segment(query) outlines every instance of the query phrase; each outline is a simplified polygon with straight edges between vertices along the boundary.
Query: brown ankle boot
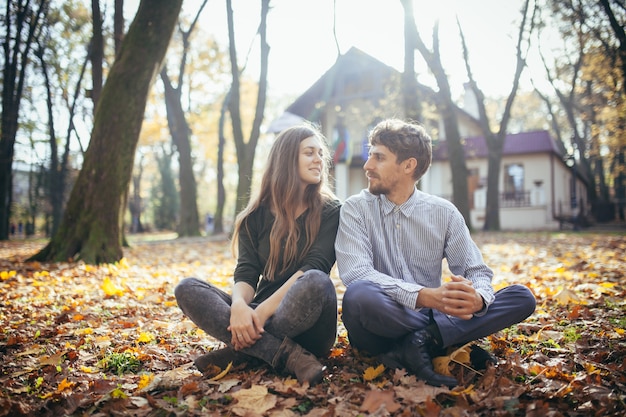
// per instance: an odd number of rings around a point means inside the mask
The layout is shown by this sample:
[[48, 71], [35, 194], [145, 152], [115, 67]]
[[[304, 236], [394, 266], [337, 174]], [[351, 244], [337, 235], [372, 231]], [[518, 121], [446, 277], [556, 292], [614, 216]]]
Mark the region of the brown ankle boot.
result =
[[274, 356], [272, 362], [272, 366], [279, 371], [284, 371], [296, 376], [300, 383], [308, 382], [311, 387], [322, 380], [324, 370], [327, 368], [321, 364], [314, 355], [303, 348], [298, 344], [285, 337], [279, 349]]
[[235, 367], [247, 363], [254, 367], [255, 362], [260, 362], [255, 358], [250, 356], [236, 351], [229, 347], [225, 347], [219, 349], [213, 350], [194, 359], [195, 366], [203, 373], [208, 373], [210, 374], [215, 373], [215, 367], [219, 368], [219, 371], [223, 371], [232, 361], [232, 366]]

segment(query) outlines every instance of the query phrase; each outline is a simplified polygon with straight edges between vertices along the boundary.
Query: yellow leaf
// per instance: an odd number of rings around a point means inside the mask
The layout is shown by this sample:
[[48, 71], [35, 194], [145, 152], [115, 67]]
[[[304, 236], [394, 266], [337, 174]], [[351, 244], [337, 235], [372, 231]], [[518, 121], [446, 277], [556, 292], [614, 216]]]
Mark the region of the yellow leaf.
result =
[[116, 284], [111, 281], [109, 277], [106, 277], [102, 285], [102, 289], [108, 297], [109, 296], [119, 296], [123, 295], [124, 292], [122, 288], [118, 287]]
[[438, 356], [440, 357], [435, 357], [432, 362], [433, 362], [434, 371], [440, 374], [448, 376], [452, 376], [449, 367], [451, 359], [450, 356]]
[[87, 373], [96, 373], [99, 371], [91, 367], [85, 366], [81, 366], [80, 369], [82, 372]]
[[374, 368], [370, 366], [364, 371], [363, 376], [364, 381], [372, 381], [385, 371], [385, 368], [383, 364], [380, 364], [378, 367]]
[[94, 332], [92, 328], [85, 328], [83, 329], [76, 329], [74, 333], [79, 336], [82, 335], [88, 335], [93, 333]]
[[451, 360], [457, 363], [464, 364], [469, 364], [471, 363], [470, 358], [471, 348], [468, 344], [457, 349], [453, 352], [450, 355]]
[[127, 396], [122, 389], [118, 388], [115, 388], [110, 394], [112, 398], [122, 399], [126, 399], [127, 397]]
[[152, 374], [142, 374], [138, 383], [138, 390], [141, 390], [150, 384], [154, 379], [154, 375]]
[[17, 272], [13, 270], [9, 271], [1, 271], [0, 274], [0, 280], [7, 280], [15, 276], [16, 276]]
[[67, 381], [67, 379], [63, 379], [59, 384], [57, 388], [57, 392], [61, 392], [72, 389], [76, 384], [77, 383], [73, 382]]
[[211, 378], [210, 377], [210, 381], [216, 381], [221, 379], [228, 374], [228, 373], [232, 367], [232, 361], [231, 361], [224, 370], [220, 373]]
[[142, 332], [139, 336], [137, 340], [140, 343], [147, 343], [151, 342], [155, 340], [155, 336], [152, 334], [148, 332]]
[[461, 364], [471, 364], [470, 355], [471, 349], [470, 344], [466, 344], [452, 352], [450, 355], [446, 356], [435, 357], [433, 360], [433, 365], [435, 372], [443, 374], [443, 375], [452, 376], [450, 369], [450, 362]]

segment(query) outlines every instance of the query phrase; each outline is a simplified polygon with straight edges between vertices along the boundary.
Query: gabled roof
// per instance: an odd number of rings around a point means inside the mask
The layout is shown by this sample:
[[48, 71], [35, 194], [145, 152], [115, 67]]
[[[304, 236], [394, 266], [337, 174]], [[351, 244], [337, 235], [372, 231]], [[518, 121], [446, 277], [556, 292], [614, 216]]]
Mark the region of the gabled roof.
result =
[[[565, 154], [546, 130], [532, 131], [514, 134], [510, 134], [506, 136], [503, 148], [503, 155], [535, 154], [538, 153], [552, 153], [562, 158]], [[484, 137], [479, 136], [477, 137], [470, 137], [463, 139], [466, 159], [486, 158], [488, 154], [488, 149]], [[443, 161], [448, 160], [448, 148], [446, 140], [442, 140], [433, 147], [433, 160]]]
[[316, 121], [317, 113], [320, 105], [324, 105], [328, 100], [337, 96], [340, 84], [338, 81], [359, 73], [375, 72], [387, 77], [394, 73], [399, 72], [355, 47], [351, 47], [346, 53], [339, 56], [333, 66], [328, 70], [306, 91], [293, 102], [285, 111], [311, 121]]

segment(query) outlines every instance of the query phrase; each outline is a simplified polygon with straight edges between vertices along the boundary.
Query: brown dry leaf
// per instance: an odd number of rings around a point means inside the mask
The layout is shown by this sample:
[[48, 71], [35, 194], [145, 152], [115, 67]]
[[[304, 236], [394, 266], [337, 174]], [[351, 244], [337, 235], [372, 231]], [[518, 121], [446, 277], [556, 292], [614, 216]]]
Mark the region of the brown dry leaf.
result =
[[240, 416], [244, 416], [249, 415], [250, 412], [257, 413], [258, 415], [262, 415], [269, 410], [275, 407], [278, 398], [274, 395], [269, 393], [266, 386], [258, 385], [254, 385], [248, 389], [243, 389], [232, 394], [232, 397], [236, 399], [237, 403], [232, 407], [232, 412]]
[[68, 351], [62, 351], [50, 356], [42, 356], [40, 359], [40, 363], [42, 366], [47, 365], [51, 365], [56, 366], [60, 365], [63, 360], [63, 356], [68, 353], [66, 352]]
[[396, 398], [402, 399], [410, 404], [419, 404], [424, 403], [442, 393], [449, 393], [450, 389], [443, 387], [435, 387], [427, 384], [421, 380], [414, 384], [409, 386], [395, 386], [393, 389], [396, 395]]
[[367, 392], [364, 400], [362, 406], [361, 404], [360, 410], [370, 413], [374, 413], [382, 407], [384, 407], [388, 412], [393, 413], [399, 409], [402, 406], [396, 402], [394, 398], [394, 391], [390, 390], [384, 391], [372, 390]]

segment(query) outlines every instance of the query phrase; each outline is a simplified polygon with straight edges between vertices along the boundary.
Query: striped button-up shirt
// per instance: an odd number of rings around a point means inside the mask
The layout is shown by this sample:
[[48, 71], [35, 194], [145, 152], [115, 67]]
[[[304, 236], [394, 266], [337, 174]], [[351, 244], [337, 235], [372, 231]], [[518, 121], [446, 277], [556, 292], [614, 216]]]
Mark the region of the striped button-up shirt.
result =
[[[445, 257], [452, 273], [467, 278], [482, 297], [487, 308], [493, 302], [494, 294], [491, 282], [494, 272], [485, 265], [479, 249], [472, 239], [462, 216], [453, 204], [446, 200], [415, 189], [411, 197], [399, 207], [387, 199], [385, 195], [376, 196], [365, 190], [347, 199], [341, 209], [340, 222], [335, 245], [339, 276], [346, 287], [357, 280], [368, 280], [380, 285], [387, 294], [404, 306], [415, 309], [419, 291], [425, 287], [436, 288], [442, 284], [442, 262]], [[485, 308], [475, 315], [481, 315], [487, 312]]]

